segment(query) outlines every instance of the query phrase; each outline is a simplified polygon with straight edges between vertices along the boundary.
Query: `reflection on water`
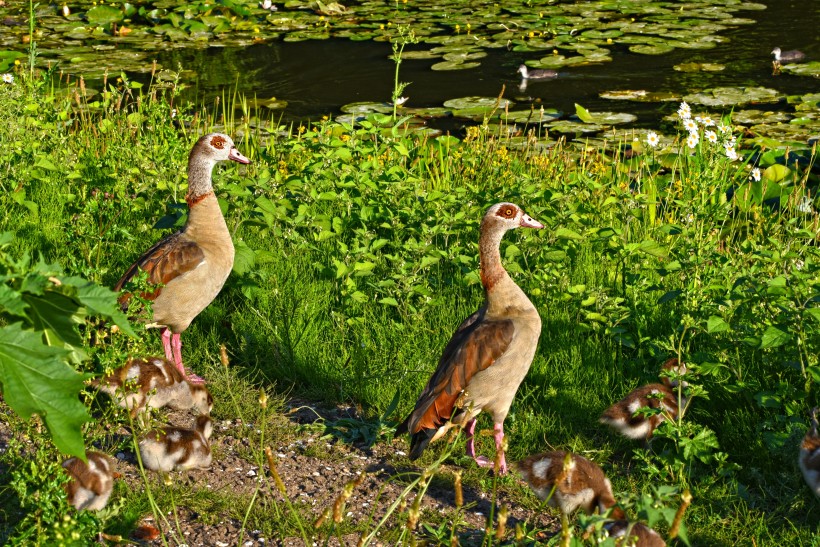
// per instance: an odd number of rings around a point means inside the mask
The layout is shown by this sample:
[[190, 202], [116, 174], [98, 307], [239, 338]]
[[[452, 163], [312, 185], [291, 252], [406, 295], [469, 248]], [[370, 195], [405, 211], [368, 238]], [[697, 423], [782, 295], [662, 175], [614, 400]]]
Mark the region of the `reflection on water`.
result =
[[[517, 69], [523, 61], [540, 58], [542, 54], [490, 49], [478, 68], [458, 71], [433, 72], [429, 67], [440, 60], [405, 60], [401, 66], [401, 81], [411, 82], [404, 94], [410, 97], [409, 106], [418, 107], [439, 106], [447, 99], [466, 96], [496, 96], [506, 85], [506, 96], [525, 108], [533, 101], [570, 113], [574, 112], [574, 102], [592, 110], [625, 111], [638, 115], [637, 126], [656, 127], [661, 116], [672, 112], [677, 106], [599, 99], [599, 92], [623, 89], [642, 89], [683, 94], [717, 86], [768, 86], [786, 94], [800, 94], [820, 91], [820, 81], [809, 77], [772, 76], [770, 52], [774, 46], [803, 50], [810, 60], [820, 60], [820, 41], [816, 32], [820, 25], [820, 2], [800, 0], [769, 1], [767, 10], [742, 12], [744, 17], [755, 19], [757, 23], [722, 33], [725, 42], [710, 50], [677, 50], [662, 56], [632, 54], [625, 46], [612, 45], [612, 63], [561, 69], [557, 80], [531, 81], [522, 92]], [[359, 101], [389, 101], [393, 85], [394, 65], [390, 58], [390, 45], [386, 43], [328, 40], [291, 43], [279, 42], [257, 45], [246, 48], [213, 48], [202, 50], [171, 50], [158, 58], [165, 67], [181, 66], [196, 73], [196, 81], [189, 92], [189, 98], [209, 102], [235, 87], [241, 92], [261, 98], [275, 97], [289, 102], [284, 114], [284, 120], [317, 119], [324, 115], [335, 116], [343, 104]], [[724, 63], [726, 70], [719, 72], [688, 73], [675, 71], [672, 66], [686, 62]]]

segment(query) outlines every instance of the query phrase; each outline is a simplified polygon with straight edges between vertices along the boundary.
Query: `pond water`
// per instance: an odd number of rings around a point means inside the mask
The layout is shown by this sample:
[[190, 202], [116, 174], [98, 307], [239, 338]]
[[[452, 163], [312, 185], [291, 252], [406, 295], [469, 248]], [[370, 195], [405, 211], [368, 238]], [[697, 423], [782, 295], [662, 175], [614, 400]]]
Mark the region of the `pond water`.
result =
[[[430, 67], [441, 59], [408, 59], [401, 64], [400, 81], [411, 82], [404, 94], [409, 97], [408, 107], [436, 107], [451, 98], [469, 96], [497, 96], [505, 85], [505, 95], [527, 109], [532, 102], [572, 114], [576, 102], [591, 110], [628, 112], [639, 116], [633, 127], [657, 127], [661, 117], [674, 111], [678, 103], [617, 101], [598, 97], [600, 93], [613, 90], [634, 89], [671, 92], [678, 95], [719, 86], [764, 86], [788, 95], [820, 92], [820, 80], [809, 76], [772, 75], [771, 50], [776, 45], [785, 50], [799, 48], [807, 54], [807, 59], [820, 60], [820, 2], [803, 0], [768, 1], [766, 10], [741, 11], [737, 14], [756, 22], [717, 34], [724, 41], [712, 49], [676, 49], [664, 55], [643, 55], [630, 52], [625, 44], [611, 47], [611, 63], [560, 68], [557, 79], [530, 82], [524, 91], [519, 90], [520, 79], [516, 71], [520, 63], [543, 57], [543, 53], [489, 49], [477, 68], [451, 71], [433, 71]], [[295, 42], [271, 42], [240, 48], [175, 49], [158, 55], [158, 60], [166, 67], [181, 66], [196, 73], [188, 97], [208, 103], [235, 86], [241, 93], [288, 101], [282, 113], [285, 121], [317, 119], [324, 115], [337, 116], [342, 105], [358, 101], [389, 102], [393, 86], [394, 64], [389, 43], [330, 39]], [[689, 62], [723, 64], [726, 69], [716, 72], [681, 72], [672, 67]], [[762, 105], [767, 111], [785, 106]], [[407, 51], [426, 48], [416, 44]]]

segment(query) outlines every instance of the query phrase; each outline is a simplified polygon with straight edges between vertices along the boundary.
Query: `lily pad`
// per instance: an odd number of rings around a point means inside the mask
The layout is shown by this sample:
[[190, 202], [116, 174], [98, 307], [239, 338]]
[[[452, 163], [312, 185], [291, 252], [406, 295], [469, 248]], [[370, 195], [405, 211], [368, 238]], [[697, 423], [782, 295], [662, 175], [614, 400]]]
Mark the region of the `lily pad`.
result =
[[742, 110], [733, 112], [732, 117], [732, 122], [743, 125], [752, 125], [765, 123], [768, 124], [781, 123], [786, 121], [789, 119], [789, 115], [783, 112], [779, 112], [755, 110]]
[[812, 76], [816, 78], [820, 78], [820, 60], [803, 64], [789, 64], [782, 66], [781, 71], [790, 74], [802, 76]]
[[537, 108], [532, 110], [516, 111], [512, 111], [505, 113], [502, 117], [503, 119], [511, 122], [536, 124], [553, 122], [562, 116], [563, 112], [553, 108], [547, 109], [541, 108]]
[[502, 110], [506, 108], [510, 107], [514, 104], [511, 100], [504, 98], [471, 96], [466, 97], [451, 99], [444, 102], [444, 106], [450, 108], [458, 110], [465, 109], [481, 109], [485, 111], [489, 111], [497, 108]]
[[443, 61], [432, 65], [431, 69], [437, 71], [443, 71], [462, 70], [474, 68], [480, 66], [480, 63], [476, 62], [448, 61]]
[[100, 5], [89, 9], [86, 13], [86, 20], [93, 25], [107, 25], [113, 23], [117, 23], [123, 20], [125, 16], [122, 10], [106, 5]]
[[654, 44], [638, 44], [630, 46], [629, 50], [634, 53], [649, 55], [660, 55], [668, 53], [674, 50], [675, 48], [667, 43], [656, 43]]
[[387, 103], [381, 102], [358, 102], [354, 103], [350, 103], [341, 107], [341, 111], [348, 114], [360, 114], [381, 113], [385, 114], [393, 112], [393, 106]]
[[659, 102], [680, 101], [680, 95], [670, 92], [655, 92], [643, 90], [616, 90], [603, 92], [598, 95], [602, 98], [616, 100], [624, 100], [640, 102]]
[[702, 92], [686, 95], [683, 99], [689, 103], [715, 107], [716, 106], [736, 106], [750, 104], [755, 104], [776, 103], [783, 97], [777, 90], [761, 87], [751, 87], [747, 88], [733, 87], [719, 87]]
[[673, 66], [674, 70], [682, 72], [717, 72], [725, 70], [725, 65], [714, 63], [704, 63], [691, 62], [687, 63], [682, 63]]
[[567, 135], [577, 135], [597, 133], [604, 130], [605, 126], [592, 123], [585, 123], [576, 121], [560, 120], [559, 121], [548, 125], [550, 131], [558, 132]]

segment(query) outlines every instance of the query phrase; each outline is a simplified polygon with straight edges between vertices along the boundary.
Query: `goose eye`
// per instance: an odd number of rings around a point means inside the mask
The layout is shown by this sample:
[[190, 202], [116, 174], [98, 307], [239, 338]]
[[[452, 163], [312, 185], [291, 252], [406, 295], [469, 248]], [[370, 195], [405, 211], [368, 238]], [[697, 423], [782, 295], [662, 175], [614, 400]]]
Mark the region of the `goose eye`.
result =
[[512, 218], [515, 214], [514, 210], [511, 208], [505, 208], [503, 212], [504, 216], [508, 218]]

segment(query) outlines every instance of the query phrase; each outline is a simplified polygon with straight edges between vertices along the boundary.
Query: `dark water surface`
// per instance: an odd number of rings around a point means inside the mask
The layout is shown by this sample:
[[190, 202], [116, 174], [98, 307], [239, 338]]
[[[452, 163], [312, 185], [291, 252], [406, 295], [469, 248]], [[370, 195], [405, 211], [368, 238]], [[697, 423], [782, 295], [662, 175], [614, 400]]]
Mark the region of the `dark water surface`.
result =
[[[604, 64], [560, 69], [558, 79], [530, 82], [525, 92], [519, 91], [518, 66], [525, 61], [545, 56], [549, 52], [517, 52], [490, 48], [478, 68], [454, 71], [434, 71], [429, 68], [439, 60], [405, 60], [401, 66], [400, 81], [411, 82], [404, 94], [411, 98], [406, 106], [421, 107], [441, 106], [445, 100], [465, 96], [496, 96], [506, 85], [506, 97], [517, 101], [520, 109], [537, 99], [547, 108], [556, 108], [568, 114], [574, 112], [574, 102], [591, 110], [629, 112], [638, 115], [637, 127], [657, 127], [661, 116], [676, 110], [678, 103], [644, 103], [600, 99], [599, 93], [612, 90], [641, 89], [682, 94], [719, 86], [764, 86], [789, 94], [820, 92], [820, 79], [784, 74], [773, 77], [770, 52], [774, 46], [805, 51], [809, 60], [820, 60], [820, 0], [763, 1], [769, 9], [736, 12], [738, 16], [756, 20], [756, 24], [743, 26], [718, 34], [727, 41], [710, 50], [677, 49], [668, 54], [655, 56], [630, 53], [627, 45], [610, 45], [613, 61]], [[187, 98], [210, 104], [216, 96], [228, 93], [236, 87], [240, 92], [263, 99], [274, 97], [289, 102], [283, 114], [284, 121], [318, 119], [324, 115], [337, 116], [343, 104], [361, 101], [389, 101], [392, 92], [394, 66], [389, 42], [333, 40], [265, 43], [244, 48], [177, 49], [159, 55], [158, 59], [166, 67], [182, 67], [197, 73]], [[707, 62], [727, 65], [725, 71], [688, 73], [675, 71], [672, 66], [686, 62]], [[408, 49], [428, 49], [433, 46], [409, 46]], [[767, 104], [766, 110], [778, 108]]]

